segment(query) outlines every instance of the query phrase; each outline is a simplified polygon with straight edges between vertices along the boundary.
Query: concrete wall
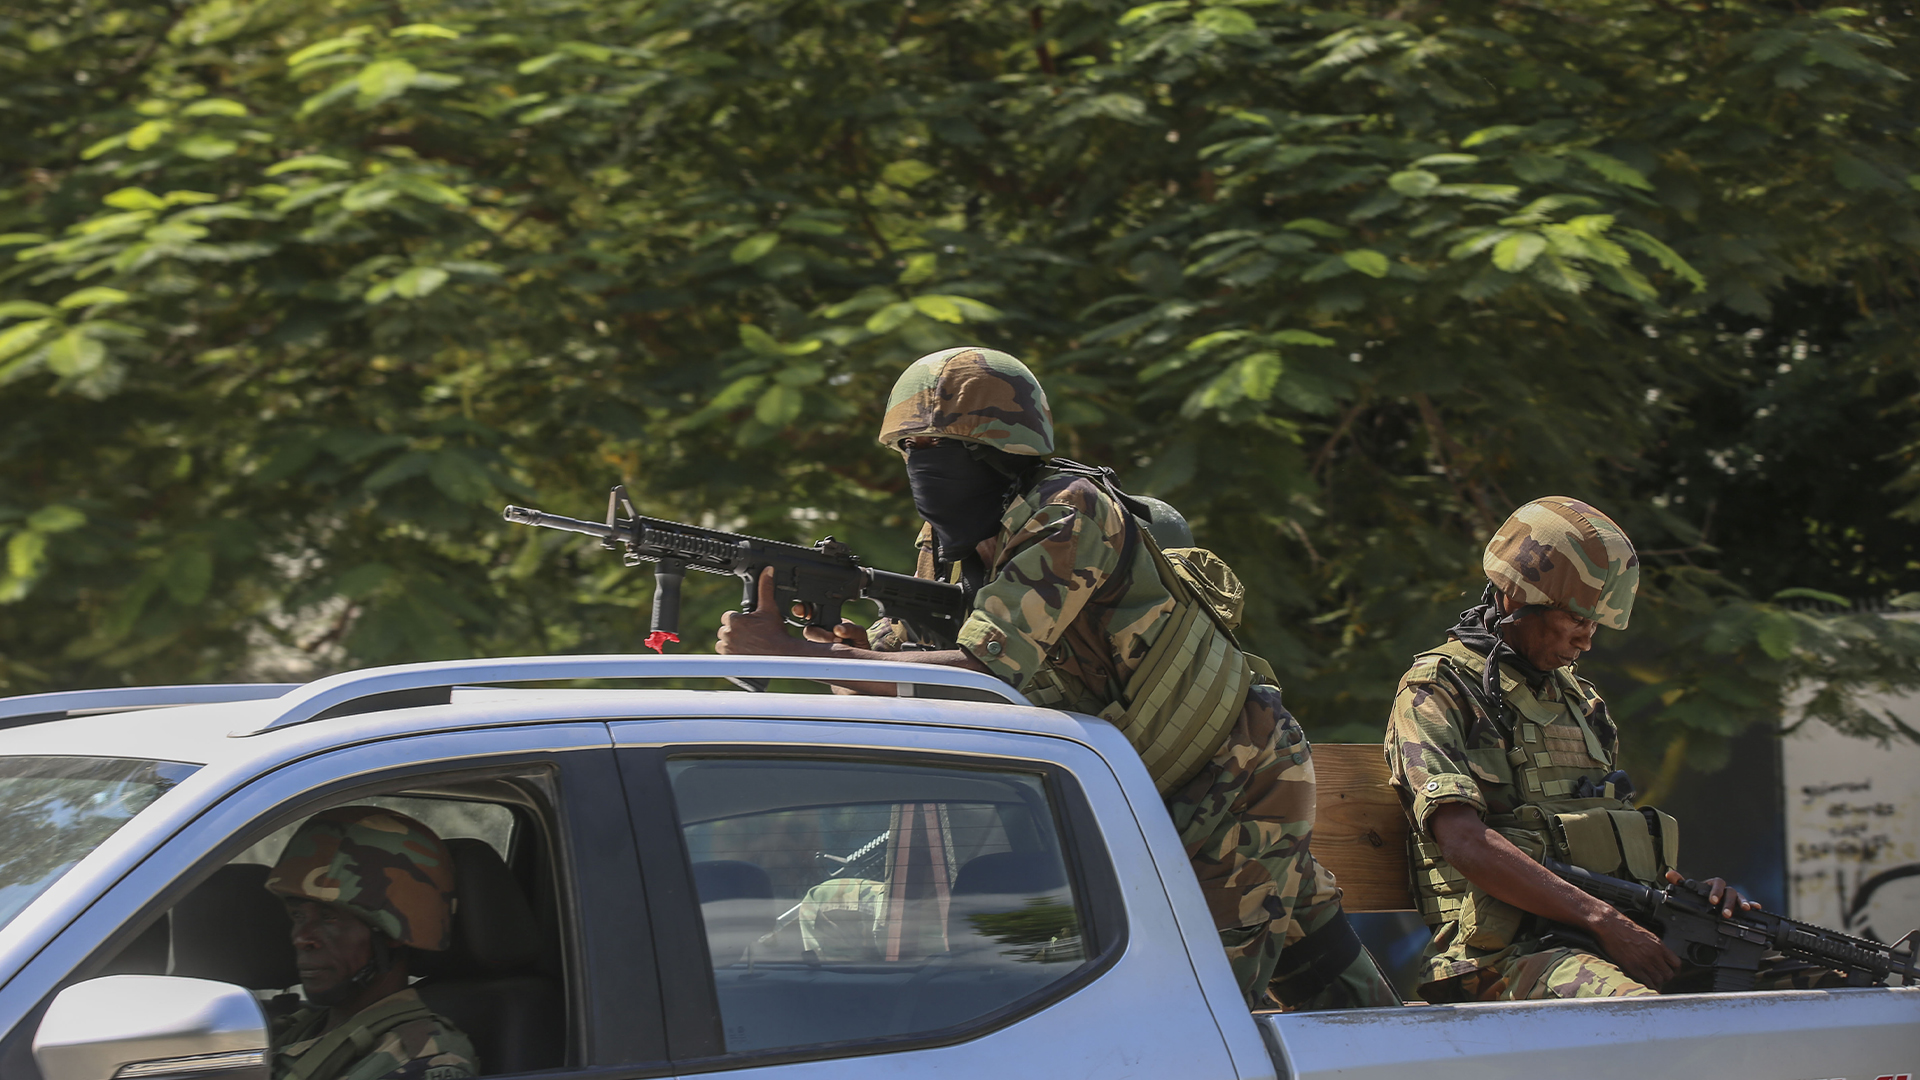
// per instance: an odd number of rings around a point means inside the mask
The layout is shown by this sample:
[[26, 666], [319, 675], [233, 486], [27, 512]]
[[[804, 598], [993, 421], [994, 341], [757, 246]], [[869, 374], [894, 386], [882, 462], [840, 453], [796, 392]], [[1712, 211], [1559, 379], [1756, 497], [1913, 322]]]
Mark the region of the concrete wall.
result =
[[[1885, 748], [1873, 742], [1844, 737], [1823, 724], [1810, 722], [1781, 741], [1785, 805], [1788, 911], [1792, 918], [1883, 941], [1892, 941], [1920, 925], [1920, 746], [1898, 741]], [[1868, 705], [1891, 712], [1920, 728], [1920, 697], [1874, 699]]]

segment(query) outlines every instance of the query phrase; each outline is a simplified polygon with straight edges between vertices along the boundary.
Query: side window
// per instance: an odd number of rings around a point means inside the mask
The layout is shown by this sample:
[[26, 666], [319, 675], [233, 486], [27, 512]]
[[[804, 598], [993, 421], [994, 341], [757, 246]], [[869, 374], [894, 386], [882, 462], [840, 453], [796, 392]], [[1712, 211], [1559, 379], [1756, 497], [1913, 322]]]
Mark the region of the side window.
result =
[[1090, 955], [1084, 899], [1073, 886], [1055, 802], [1041, 773], [862, 761], [681, 757], [667, 763], [675, 802], [693, 872], [728, 1053], [857, 1040], [924, 1036], [979, 1020], [1032, 998], [1085, 970]]

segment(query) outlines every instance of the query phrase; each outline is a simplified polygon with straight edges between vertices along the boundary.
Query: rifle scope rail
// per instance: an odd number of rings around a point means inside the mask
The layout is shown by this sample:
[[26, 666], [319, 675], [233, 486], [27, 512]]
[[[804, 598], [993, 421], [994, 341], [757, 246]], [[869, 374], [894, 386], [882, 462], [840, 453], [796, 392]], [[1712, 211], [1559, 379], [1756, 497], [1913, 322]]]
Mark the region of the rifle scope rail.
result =
[[[623, 542], [627, 549], [622, 558], [628, 566], [660, 561], [660, 557], [646, 549], [674, 548], [688, 568], [719, 575], [735, 574], [744, 546], [730, 534], [681, 523], [640, 516], [622, 518], [614, 525], [574, 518], [525, 507], [507, 505], [501, 515], [509, 523], [567, 531], [597, 537], [610, 551]], [[786, 542], [755, 538], [756, 544], [788, 553], [797, 559], [821, 554], [820, 549]]]

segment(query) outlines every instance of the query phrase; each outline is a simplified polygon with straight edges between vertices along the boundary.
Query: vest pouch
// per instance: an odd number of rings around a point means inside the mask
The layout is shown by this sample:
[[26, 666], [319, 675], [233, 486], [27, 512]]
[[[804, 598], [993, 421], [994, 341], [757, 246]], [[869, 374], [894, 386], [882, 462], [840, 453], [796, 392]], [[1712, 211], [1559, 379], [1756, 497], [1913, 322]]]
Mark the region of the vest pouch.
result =
[[[1615, 876], [1623, 863], [1622, 845], [1616, 831], [1613, 814], [1619, 812], [1605, 807], [1598, 807], [1571, 813], [1552, 814], [1551, 818], [1555, 834], [1569, 863], [1594, 872]], [[1646, 830], [1642, 821], [1639, 831], [1645, 838]]]
[[1526, 913], [1475, 888], [1467, 894], [1459, 912], [1459, 941], [1471, 948], [1482, 950], [1500, 950], [1511, 944], [1517, 935]]
[[1676, 819], [1657, 808], [1644, 806], [1639, 811], [1647, 820], [1648, 825], [1657, 836], [1660, 855], [1660, 871], [1679, 866], [1679, 827]]
[[1660, 862], [1656, 853], [1655, 838], [1649, 830], [1649, 821], [1636, 810], [1617, 810], [1610, 813], [1620, 844], [1625, 876], [1645, 884], [1656, 883], [1660, 877]]
[[1527, 828], [1523, 822], [1515, 826], [1501, 824], [1495, 825], [1495, 830], [1529, 858], [1537, 862], [1542, 861], [1548, 853], [1546, 838], [1541, 831]]
[[1654, 833], [1673, 819], [1659, 812], [1622, 808], [1616, 800], [1593, 800], [1604, 804], [1550, 815], [1553, 837], [1568, 863], [1594, 872], [1634, 880], [1646, 884], [1657, 884], [1664, 869], [1673, 863], [1665, 856], [1668, 835], [1677, 854], [1677, 822], [1669, 832]]

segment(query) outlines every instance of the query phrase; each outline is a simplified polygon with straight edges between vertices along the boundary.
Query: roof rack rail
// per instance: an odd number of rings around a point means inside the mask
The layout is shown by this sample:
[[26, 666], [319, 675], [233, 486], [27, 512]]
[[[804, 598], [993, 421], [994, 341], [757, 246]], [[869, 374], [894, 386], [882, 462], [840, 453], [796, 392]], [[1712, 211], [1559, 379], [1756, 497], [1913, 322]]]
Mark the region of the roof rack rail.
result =
[[389, 709], [448, 703], [454, 685], [598, 679], [664, 679], [668, 678], [789, 679], [830, 682], [862, 681], [898, 684], [903, 696], [914, 696], [916, 686], [959, 691], [968, 699], [1030, 705], [1026, 697], [995, 677], [965, 669], [925, 664], [777, 656], [604, 654], [600, 655], [514, 657], [429, 662], [352, 671], [316, 680], [285, 695], [278, 712], [255, 727], [233, 731], [229, 737], [243, 737], [323, 719]]
[[0, 699], [0, 726], [13, 727], [46, 720], [61, 719], [74, 714], [277, 698], [302, 685], [295, 683], [252, 683], [248, 684], [201, 684], [108, 688], [33, 694]]

